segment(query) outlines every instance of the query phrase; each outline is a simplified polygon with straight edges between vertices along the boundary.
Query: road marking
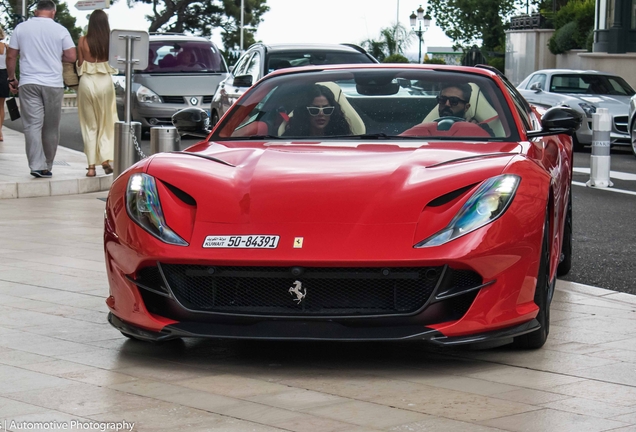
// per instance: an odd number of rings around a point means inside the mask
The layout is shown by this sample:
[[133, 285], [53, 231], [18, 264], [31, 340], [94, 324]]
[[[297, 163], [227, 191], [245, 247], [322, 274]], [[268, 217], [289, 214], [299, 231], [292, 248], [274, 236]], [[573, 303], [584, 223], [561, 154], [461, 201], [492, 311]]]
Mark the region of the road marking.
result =
[[[601, 190], [620, 193], [632, 195], [636, 196], [636, 192], [619, 189], [611, 188], [607, 187], [609, 188], [591, 188], [594, 189]], [[573, 181], [572, 183], [573, 185], [587, 187], [586, 183], [579, 182]]]
[[[636, 174], [622, 172], [614, 171], [610, 171], [610, 178], [613, 178], [623, 180], [636, 181]], [[590, 168], [574, 167], [573, 170], [574, 172], [582, 174], [590, 174]]]

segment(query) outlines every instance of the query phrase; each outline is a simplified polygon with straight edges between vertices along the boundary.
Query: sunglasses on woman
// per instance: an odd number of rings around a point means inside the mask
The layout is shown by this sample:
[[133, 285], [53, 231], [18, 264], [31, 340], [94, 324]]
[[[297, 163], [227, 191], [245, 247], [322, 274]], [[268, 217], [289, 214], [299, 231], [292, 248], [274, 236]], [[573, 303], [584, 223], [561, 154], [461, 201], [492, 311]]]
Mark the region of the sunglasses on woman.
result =
[[459, 101], [465, 104], [468, 102], [459, 98], [451, 96], [451, 97], [444, 96], [438, 95], [436, 98], [438, 103], [441, 105], [445, 105], [447, 101], [450, 103], [450, 106], [454, 107], [458, 105]]
[[308, 106], [307, 109], [310, 115], [312, 116], [316, 116], [320, 114], [322, 114], [326, 116], [330, 116], [333, 112], [335, 108], [335, 107], [331, 106], [319, 107]]

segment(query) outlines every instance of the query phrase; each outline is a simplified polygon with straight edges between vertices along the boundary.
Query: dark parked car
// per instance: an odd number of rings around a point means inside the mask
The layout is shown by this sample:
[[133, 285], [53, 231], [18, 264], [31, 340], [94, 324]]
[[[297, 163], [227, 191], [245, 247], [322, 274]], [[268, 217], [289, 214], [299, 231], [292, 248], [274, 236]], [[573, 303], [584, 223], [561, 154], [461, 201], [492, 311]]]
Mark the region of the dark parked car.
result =
[[258, 43], [249, 47], [247, 51], [240, 57], [229, 76], [218, 85], [210, 107], [211, 124], [215, 125], [228, 109], [250, 86], [269, 73], [275, 70], [292, 67], [311, 65], [378, 63], [376, 59], [360, 47], [352, 44], [266, 44]]

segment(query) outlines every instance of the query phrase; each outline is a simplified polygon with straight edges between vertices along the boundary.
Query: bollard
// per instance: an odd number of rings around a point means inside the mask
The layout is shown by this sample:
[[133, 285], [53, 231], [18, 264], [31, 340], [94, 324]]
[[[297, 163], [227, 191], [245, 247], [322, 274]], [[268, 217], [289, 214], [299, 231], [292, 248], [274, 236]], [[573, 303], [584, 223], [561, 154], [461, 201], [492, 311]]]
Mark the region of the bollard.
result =
[[152, 127], [150, 131], [150, 153], [153, 154], [163, 152], [180, 151], [180, 136], [178, 133], [176, 128], [172, 126], [162, 126], [160, 127]]
[[599, 108], [592, 116], [593, 120], [592, 141], [592, 149], [590, 163], [590, 180], [586, 182], [586, 186], [603, 188], [613, 186], [613, 184], [610, 180], [610, 135], [612, 118], [607, 108]]
[[137, 122], [133, 122], [129, 125], [122, 121], [115, 122], [114, 151], [113, 178], [116, 178], [123, 172], [137, 161], [141, 159], [141, 157], [135, 148], [132, 138], [131, 130], [131, 126], [133, 127], [135, 136], [138, 142], [141, 140], [141, 123]]

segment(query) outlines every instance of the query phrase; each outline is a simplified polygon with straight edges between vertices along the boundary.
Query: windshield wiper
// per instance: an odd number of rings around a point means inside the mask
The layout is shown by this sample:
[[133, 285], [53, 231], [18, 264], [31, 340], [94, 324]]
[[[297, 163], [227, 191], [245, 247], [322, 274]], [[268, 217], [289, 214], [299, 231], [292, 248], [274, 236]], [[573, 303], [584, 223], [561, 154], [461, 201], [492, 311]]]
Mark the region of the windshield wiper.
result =
[[281, 139], [281, 137], [273, 135], [269, 135], [268, 134], [264, 135], [254, 135], [243, 137], [232, 137], [234, 138], [252, 140], [256, 140], [275, 139]]
[[355, 135], [355, 138], [362, 139], [378, 139], [395, 138], [395, 136], [391, 136], [384, 133], [377, 133], [373, 134], [365, 134]]

